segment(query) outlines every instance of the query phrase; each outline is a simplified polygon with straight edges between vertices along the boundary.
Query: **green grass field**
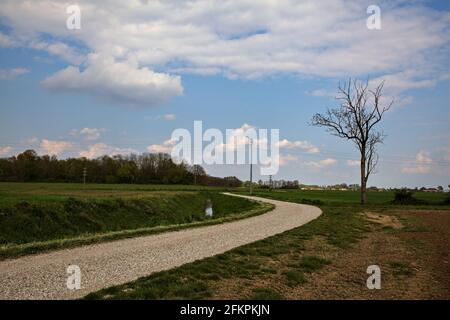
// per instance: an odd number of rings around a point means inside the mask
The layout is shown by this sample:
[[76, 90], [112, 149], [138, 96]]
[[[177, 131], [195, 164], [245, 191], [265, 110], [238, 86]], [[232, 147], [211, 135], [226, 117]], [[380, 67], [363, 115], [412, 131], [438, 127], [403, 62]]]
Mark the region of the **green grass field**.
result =
[[[143, 185], [93, 185], [37, 183], [0, 183], [0, 257], [7, 257], [25, 253], [37, 252], [42, 250], [116, 239], [207, 224], [224, 222], [264, 212], [272, 207], [241, 198], [222, 195], [220, 189], [191, 186]], [[213, 203], [214, 217], [209, 219], [204, 212], [208, 199]]]
[[[228, 299], [286, 299], [285, 292], [308, 283], [309, 275], [322, 269], [334, 261], [320, 257], [320, 251], [306, 250], [312, 241], [323, 241], [342, 253], [349, 250], [371, 230], [371, 224], [359, 213], [366, 211], [384, 212], [391, 210], [415, 210], [419, 208], [437, 208], [441, 210], [450, 210], [450, 206], [441, 204], [448, 195], [439, 193], [416, 193], [416, 197], [427, 201], [429, 205], [413, 206], [391, 205], [394, 196], [392, 192], [369, 192], [369, 205], [359, 205], [359, 193], [350, 191], [319, 191], [279, 190], [275, 191], [255, 190], [254, 195], [280, 200], [300, 203], [320, 200], [323, 213], [319, 218], [303, 226], [263, 240], [234, 249], [223, 254], [193, 262], [170, 270], [159, 272], [126, 284], [104, 289], [88, 295], [87, 299]], [[241, 194], [248, 193], [240, 189]]]
[[[148, 234], [204, 224], [220, 223], [265, 212], [270, 209], [270, 205], [262, 205], [243, 199], [226, 196], [219, 193], [225, 188], [184, 185], [73, 184], [67, 183], [0, 183], [0, 258], [96, 242]], [[358, 206], [359, 192], [349, 191], [256, 190], [254, 195], [288, 201], [315, 204], [332, 208]], [[393, 192], [369, 192], [369, 206], [393, 206], [389, 203], [394, 197]], [[427, 193], [417, 192], [415, 196], [431, 205], [440, 206], [447, 194], [442, 193]], [[207, 219], [204, 214], [204, 208], [208, 198], [213, 202], [214, 212], [214, 219]], [[244, 194], [248, 193], [243, 187], [233, 190]]]
[[22, 183], [0, 182], [0, 206], [4, 204], [13, 204], [18, 201], [41, 202], [63, 201], [69, 197], [90, 198], [115, 198], [136, 197], [156, 195], [160, 191], [223, 191], [227, 189], [223, 188], [189, 185], [152, 185], [130, 184], [86, 184], [86, 185], [74, 183]]
[[[252, 193], [256, 196], [259, 196], [293, 202], [302, 202], [302, 199], [315, 200], [319, 200], [328, 205], [338, 205], [359, 204], [360, 196], [359, 191], [348, 191], [326, 190], [274, 190], [270, 191], [266, 190], [257, 189]], [[394, 199], [394, 191], [384, 191], [380, 192], [376, 191], [368, 191], [368, 205], [378, 205], [387, 204]], [[414, 195], [417, 199], [423, 200], [432, 205], [439, 205], [445, 200], [448, 195], [443, 192], [437, 193], [415, 192]], [[247, 191], [240, 191], [244, 194], [248, 194]]]
[[[87, 184], [87, 185], [72, 183], [20, 183], [0, 182], [0, 205], [20, 201], [40, 202], [64, 200], [68, 197], [93, 198], [135, 197], [155, 195], [162, 191], [226, 191], [226, 188], [189, 185], [152, 185], [130, 184]], [[328, 204], [332, 204], [359, 203], [359, 191], [317, 190], [270, 190], [255, 189], [253, 194], [288, 201], [298, 202], [302, 199], [316, 200], [320, 200]], [[368, 191], [368, 200], [369, 204], [380, 204], [387, 203], [394, 199], [394, 191], [388, 191], [378, 192], [376, 191]], [[433, 193], [417, 192], [413, 195], [419, 199], [424, 200], [432, 204], [438, 204], [446, 198], [447, 193]], [[245, 194], [247, 190], [243, 188], [238, 188], [234, 190]]]

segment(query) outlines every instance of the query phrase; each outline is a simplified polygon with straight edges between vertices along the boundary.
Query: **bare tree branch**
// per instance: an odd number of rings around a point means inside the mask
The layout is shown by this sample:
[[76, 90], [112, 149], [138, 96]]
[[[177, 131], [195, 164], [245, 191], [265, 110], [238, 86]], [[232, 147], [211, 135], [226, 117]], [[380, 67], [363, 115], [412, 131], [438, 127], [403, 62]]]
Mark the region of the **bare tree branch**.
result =
[[[385, 112], [389, 110], [393, 104], [393, 100], [382, 107], [382, 92], [384, 85], [384, 80], [373, 90], [369, 89], [369, 81], [363, 82], [349, 78], [348, 82], [343, 84], [339, 83], [338, 92], [336, 99], [340, 101], [340, 106], [336, 108], [328, 108], [324, 114], [315, 114], [312, 119], [311, 124], [315, 126], [325, 127], [330, 132], [334, 135], [354, 142], [361, 154], [361, 202], [366, 203], [366, 184], [371, 173], [373, 173], [378, 163], [379, 158], [377, 152], [376, 146], [384, 141], [385, 136], [383, 133], [374, 131], [374, 127], [381, 121]], [[372, 100], [372, 104], [367, 103]]]

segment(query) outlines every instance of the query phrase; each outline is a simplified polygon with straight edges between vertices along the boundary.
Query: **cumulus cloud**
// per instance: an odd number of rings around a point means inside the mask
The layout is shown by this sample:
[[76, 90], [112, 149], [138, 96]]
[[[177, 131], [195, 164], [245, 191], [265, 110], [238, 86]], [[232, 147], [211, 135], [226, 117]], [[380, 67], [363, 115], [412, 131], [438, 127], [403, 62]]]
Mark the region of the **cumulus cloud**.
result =
[[384, 81], [389, 84], [389, 90], [392, 90], [394, 92], [401, 92], [406, 90], [415, 89], [425, 88], [434, 86], [436, 82], [436, 79], [425, 79], [421, 78], [421, 74], [416, 71], [418, 70], [408, 70], [393, 74], [388, 74], [374, 79], [369, 81], [375, 85], [382, 81]]
[[97, 129], [99, 128], [84, 128], [80, 130], [80, 134], [84, 136], [87, 140], [96, 140], [100, 138], [101, 134], [102, 133], [106, 131], [107, 130], [103, 128]]
[[292, 162], [294, 162], [298, 161], [298, 157], [293, 155], [287, 154], [286, 155], [280, 154], [279, 157], [279, 165], [281, 166], [285, 166]]
[[29, 72], [29, 70], [25, 68], [14, 68], [12, 69], [0, 69], [0, 79], [6, 80], [7, 79], [13, 79], [21, 75], [25, 74]]
[[401, 171], [404, 173], [413, 174], [425, 174], [430, 173], [431, 169], [431, 165], [433, 161], [430, 156], [429, 152], [425, 151], [419, 151], [421, 152], [417, 153], [415, 162], [411, 163], [410, 162], [407, 166], [403, 167]]
[[169, 139], [160, 144], [153, 144], [147, 147], [147, 151], [153, 153], [166, 153], [170, 154], [172, 150], [172, 148], [176, 145], [177, 141], [173, 139]]
[[3, 47], [11, 47], [15, 45], [14, 40], [10, 39], [12, 38], [6, 35], [1, 32], [0, 33], [0, 46]]
[[282, 139], [278, 144], [279, 148], [294, 149], [300, 149], [305, 151], [309, 153], [317, 153], [320, 151], [319, 148], [314, 145], [310, 142], [305, 140], [301, 141], [290, 141], [286, 139]]
[[[223, 138], [224, 139], [223, 143], [216, 143], [215, 148], [216, 152], [222, 153], [224, 150], [235, 151], [240, 148], [249, 145], [249, 141], [247, 136], [249, 135], [251, 129], [252, 133], [256, 133], [256, 127], [248, 123], [244, 123], [241, 127], [232, 129], [230, 129], [228, 133], [230, 137], [227, 137], [227, 133], [224, 133]], [[254, 138], [253, 143], [261, 147], [265, 147], [267, 143], [267, 139], [260, 139]], [[228, 138], [231, 140], [229, 141], [225, 140]]]
[[40, 143], [40, 153], [44, 154], [53, 155], [57, 155], [61, 154], [61, 153], [69, 150], [72, 149], [73, 145], [71, 142], [60, 140], [54, 140], [42, 139]]
[[[25, 45], [42, 42], [41, 34], [53, 36], [54, 48], [45, 45], [41, 49], [73, 59], [65, 53], [73, 51], [74, 43], [80, 43], [88, 52], [110, 57], [108, 65], [113, 67], [110, 74], [101, 66], [99, 70], [91, 61], [83, 72], [75, 68], [62, 70], [54, 80], [65, 80], [61, 88], [103, 96], [116, 89], [123, 93], [117, 96], [122, 100], [142, 103], [143, 95], [146, 104], [181, 92], [178, 78], [166, 73], [221, 74], [230, 78], [254, 78], [277, 74], [288, 74], [327, 77], [368, 76], [388, 76], [387, 80], [400, 91], [411, 87], [422, 88], [434, 84], [434, 79], [444, 79], [448, 63], [446, 57], [449, 46], [448, 30], [450, 23], [447, 12], [423, 6], [420, 2], [402, 0], [382, 3], [382, 29], [374, 31], [366, 28], [367, 8], [372, 2], [368, 0], [350, 2], [341, 0], [319, 1], [212, 1], [119, 1], [111, 0], [100, 3], [84, 0], [78, 1], [82, 11], [82, 20], [90, 22], [82, 24], [82, 32], [71, 32], [65, 28], [65, 1], [50, 0], [29, 2], [24, 0], [4, 0], [0, 5], [0, 15], [10, 29], [10, 34], [0, 37], [0, 42], [6, 44], [19, 41]], [[132, 94], [128, 95], [118, 89], [128, 90], [118, 84], [117, 76], [108, 77], [113, 73], [121, 73], [122, 69], [116, 67], [128, 60], [126, 69], [132, 69], [144, 83], [151, 83], [142, 94], [142, 82], [130, 84]], [[96, 85], [88, 89], [80, 83], [81, 79]], [[68, 38], [77, 40], [65, 43], [66, 47], [59, 43]], [[415, 70], [415, 75], [402, 74], [406, 70]], [[94, 80], [93, 70], [102, 72]], [[136, 101], [131, 97], [140, 92]]]
[[104, 100], [116, 103], [134, 106], [155, 106], [167, 101], [171, 96], [181, 95], [183, 92], [180, 76], [173, 76], [163, 73], [157, 73], [145, 67], [139, 68], [135, 63], [127, 62], [117, 62], [113, 58], [109, 57], [104, 58], [94, 54], [89, 57], [88, 67], [84, 70], [71, 66], [58, 72], [44, 80], [42, 84], [45, 88], [56, 91], [65, 91], [89, 94]]
[[87, 140], [96, 140], [100, 138], [101, 134], [105, 132], [107, 130], [104, 128], [88, 128], [86, 127], [79, 130], [74, 129], [70, 131], [70, 133], [69, 134], [74, 136], [78, 135], [82, 136]]
[[51, 43], [45, 42], [32, 42], [30, 45], [33, 49], [44, 50], [51, 54], [59, 57], [68, 62], [72, 64], [78, 65], [82, 63], [85, 57], [75, 49], [62, 42], [55, 42]]
[[120, 148], [108, 145], [104, 143], [95, 143], [97, 144], [90, 145], [87, 150], [84, 150], [79, 153], [80, 157], [90, 158], [88, 159], [97, 158], [106, 155], [110, 156], [117, 155], [126, 155], [138, 152], [134, 149], [130, 148]]
[[358, 160], [348, 160], [346, 161], [348, 166], [354, 167], [356, 166], [360, 166], [360, 161]]
[[337, 160], [332, 158], [327, 158], [322, 160], [316, 161], [307, 161], [302, 164], [308, 167], [313, 170], [317, 170], [329, 167], [335, 165], [337, 162]]
[[8, 146], [4, 146], [6, 147], [0, 147], [0, 157], [4, 157], [10, 155], [12, 151], [12, 147]]
[[[369, 89], [373, 89], [381, 83], [384, 82], [383, 95], [380, 101], [381, 105], [386, 105], [393, 101], [394, 101], [393, 108], [402, 107], [412, 102], [413, 97], [406, 93], [410, 90], [433, 87], [439, 80], [434, 78], [436, 74], [435, 72], [428, 70], [409, 69], [395, 73], [388, 73], [381, 76], [370, 79], [368, 83]], [[336, 98], [340, 95], [337, 89], [332, 90], [330, 89], [317, 89], [310, 93], [312, 96]], [[445, 78], [443, 74], [441, 80]]]

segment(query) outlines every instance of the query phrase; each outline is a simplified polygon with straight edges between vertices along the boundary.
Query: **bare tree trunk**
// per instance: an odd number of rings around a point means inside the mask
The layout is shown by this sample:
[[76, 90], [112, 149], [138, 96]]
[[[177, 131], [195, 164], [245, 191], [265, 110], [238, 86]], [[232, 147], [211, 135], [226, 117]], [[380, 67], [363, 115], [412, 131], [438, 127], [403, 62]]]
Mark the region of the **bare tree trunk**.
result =
[[365, 178], [362, 179], [364, 180], [361, 187], [361, 204], [366, 204], [367, 200], [367, 195], [366, 182]]
[[361, 153], [361, 164], [360, 162], [361, 168], [361, 181], [360, 192], [361, 192], [360, 196], [360, 200], [361, 204], [365, 204], [367, 200], [366, 191], [366, 165], [365, 150], [362, 150]]

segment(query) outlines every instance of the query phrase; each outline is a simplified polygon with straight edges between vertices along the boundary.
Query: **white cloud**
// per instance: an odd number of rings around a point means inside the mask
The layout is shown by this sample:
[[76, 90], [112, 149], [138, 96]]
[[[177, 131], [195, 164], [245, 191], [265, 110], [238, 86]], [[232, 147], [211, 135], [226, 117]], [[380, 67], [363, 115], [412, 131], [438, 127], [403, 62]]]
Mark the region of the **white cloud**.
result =
[[29, 72], [29, 70], [25, 68], [15, 68], [13, 69], [0, 69], [0, 79], [13, 79], [21, 75], [25, 74]]
[[300, 149], [305, 151], [309, 153], [317, 153], [321, 150], [317, 147], [311, 143], [305, 140], [301, 141], [290, 141], [286, 139], [282, 139], [284, 140], [280, 140], [278, 144], [279, 148], [294, 149]]
[[320, 164], [323, 166], [329, 166], [333, 165], [337, 163], [337, 160], [336, 159], [329, 158], [319, 161], [319, 165]]
[[102, 133], [106, 132], [106, 129], [104, 128], [88, 128], [86, 127], [79, 130], [74, 129], [69, 132], [70, 135], [74, 136], [79, 135], [83, 136], [86, 140], [95, 140], [99, 139]]
[[[169, 94], [162, 88], [150, 90], [150, 101], [154, 101], [155, 90], [165, 97], [180, 93], [180, 84], [172, 84], [178, 79], [164, 72], [177, 72], [199, 74], [221, 74], [230, 78], [253, 78], [277, 74], [288, 74], [327, 77], [346, 77], [350, 75], [364, 77], [368, 75], [388, 76], [388, 85], [397, 86], [396, 90], [405, 90], [409, 88], [422, 88], [434, 84], [435, 79], [444, 79], [447, 72], [442, 66], [448, 64], [446, 58], [449, 45], [448, 30], [450, 23], [447, 10], [440, 11], [422, 6], [421, 2], [401, 0], [393, 2], [383, 2], [382, 29], [374, 31], [366, 29], [366, 10], [371, 1], [345, 1], [341, 0], [319, 1], [258, 1], [121, 1], [112, 0], [99, 2], [83, 0], [78, 1], [82, 11], [82, 27], [81, 32], [72, 32], [65, 28], [65, 1], [35, 1], [3, 0], [0, 5], [0, 15], [10, 29], [10, 34], [0, 37], [0, 42], [6, 44], [18, 42], [27, 47], [42, 42], [40, 34], [52, 35], [56, 39], [75, 39], [69, 43], [81, 43], [89, 52], [113, 59], [109, 66], [127, 62], [136, 73], [148, 67], [146, 74], [141, 73], [138, 78], [154, 79], [159, 75], [171, 82]], [[108, 77], [113, 73], [120, 73], [120, 68], [113, 67], [110, 73], [103, 71], [98, 74], [98, 81], [93, 81], [93, 70], [99, 70], [89, 62], [87, 68], [83, 73], [76, 69], [66, 69], [64, 75], [68, 77], [61, 87], [103, 96], [118, 86], [116, 77]], [[61, 41], [45, 41], [56, 45], [52, 47], [44, 45], [42, 49], [74, 61], [68, 52], [76, 52], [71, 44], [61, 45]], [[87, 83], [98, 85], [89, 90], [80, 84], [81, 79], [91, 79]], [[412, 77], [402, 74], [406, 70], [415, 70], [416, 74]], [[127, 101], [131, 98], [122, 92], [119, 97]]]
[[79, 153], [80, 157], [90, 158], [88, 159], [97, 158], [106, 155], [110, 156], [117, 155], [127, 155], [132, 153], [136, 153], [138, 152], [134, 149], [130, 148], [120, 148], [111, 146], [104, 143], [96, 143], [98, 144], [90, 145], [87, 150], [84, 150]]
[[80, 134], [84, 136], [87, 140], [96, 140], [100, 138], [101, 134], [102, 133], [106, 131], [104, 128], [84, 128], [80, 130]]
[[12, 147], [8, 146], [4, 147], [0, 147], [0, 157], [4, 157], [10, 155], [12, 151]]
[[[250, 133], [249, 130], [256, 130], [256, 127], [250, 124], [244, 123], [241, 127], [229, 130], [229, 135], [230, 141], [226, 141], [227, 137], [225, 132], [224, 137], [223, 135], [224, 143], [219, 143], [215, 145], [216, 152], [222, 153], [224, 150], [235, 151], [244, 146], [249, 145], [249, 140], [247, 136]], [[252, 142], [261, 148], [265, 148], [267, 145], [267, 139], [256, 139]]]
[[298, 157], [293, 155], [287, 154], [286, 155], [280, 154], [279, 157], [279, 165], [281, 166], [285, 166], [292, 162], [294, 162], [298, 161]]
[[356, 166], [360, 166], [360, 161], [358, 160], [348, 160], [346, 161], [348, 166], [354, 167]]
[[62, 42], [55, 42], [51, 43], [45, 42], [32, 42], [30, 45], [33, 49], [44, 50], [53, 55], [60, 57], [64, 60], [72, 64], [78, 65], [82, 63], [84, 59], [84, 56], [73, 48]]
[[332, 158], [327, 158], [322, 160], [316, 161], [309, 161], [303, 162], [304, 165], [314, 170], [317, 170], [332, 166], [336, 164], [337, 162], [337, 160]]
[[414, 167], [406, 167], [402, 168], [402, 172], [404, 173], [413, 174], [426, 174], [430, 172], [430, 167], [424, 166], [418, 166]]
[[30, 144], [37, 144], [39, 141], [40, 140], [36, 137], [32, 137], [30, 138], [26, 140], [25, 139], [25, 143]]
[[75, 92], [89, 94], [111, 102], [134, 106], [154, 106], [165, 102], [173, 96], [181, 95], [183, 92], [180, 76], [171, 76], [167, 74], [154, 72], [146, 67], [140, 68], [135, 64], [130, 62], [118, 62], [109, 57], [105, 58], [97, 55], [90, 55], [88, 65], [86, 69], [82, 71], [78, 68], [71, 66], [54, 74], [42, 82], [43, 86], [51, 90]]
[[401, 171], [404, 173], [413, 174], [425, 174], [430, 173], [431, 169], [431, 165], [433, 161], [430, 156], [429, 152], [425, 151], [419, 151], [421, 152], [417, 153], [415, 162], [410, 163], [405, 167], [403, 167]]
[[314, 90], [310, 93], [312, 96], [321, 97], [336, 97], [336, 92], [330, 91], [332, 90], [321, 89], [318, 89]]
[[377, 84], [383, 80], [389, 85], [389, 90], [396, 92], [401, 92], [407, 90], [413, 89], [417, 89], [431, 87], [435, 85], [436, 81], [435, 79], [421, 79], [416, 70], [408, 70], [393, 74], [388, 74], [374, 79], [369, 82]]
[[176, 115], [174, 114], [165, 114], [161, 116], [164, 120], [171, 121], [175, 120], [176, 119]]
[[[247, 137], [248, 130], [252, 129], [256, 129], [256, 127], [250, 124], [244, 123], [241, 127], [230, 130], [230, 138], [234, 138], [235, 140], [231, 139], [230, 143], [224, 139], [227, 139], [226, 133], [223, 134], [223, 143], [215, 143], [215, 152], [222, 154], [225, 150], [235, 151], [241, 147], [246, 146], [250, 143]], [[153, 144], [147, 147], [147, 152], [160, 153], [171, 153], [172, 149], [177, 143], [177, 141], [172, 139], [168, 139], [161, 144]], [[261, 147], [266, 147], [267, 140], [263, 139], [255, 139], [253, 143], [257, 144]]]
[[0, 33], [0, 46], [3, 47], [12, 47], [14, 45], [14, 41], [10, 37], [6, 35], [1, 32]]
[[172, 139], [168, 139], [161, 144], [153, 144], [147, 147], [147, 151], [153, 153], [166, 153], [170, 154], [172, 150], [172, 148], [176, 145], [177, 141]]
[[[438, 80], [434, 78], [433, 72], [429, 70], [408, 69], [397, 73], [388, 73], [378, 77], [369, 80], [369, 89], [373, 89], [384, 81], [385, 85], [383, 89], [383, 95], [380, 101], [381, 105], [388, 105], [392, 100], [394, 101], [393, 108], [402, 107], [411, 103], [413, 99], [413, 97], [406, 94], [407, 91], [417, 89], [428, 88], [434, 86]], [[319, 89], [311, 92], [312, 96], [338, 97], [339, 95], [337, 88], [334, 91], [329, 89]], [[442, 81], [445, 77], [444, 75], [441, 79]]]
[[42, 139], [40, 145], [40, 152], [41, 154], [54, 155], [58, 155], [65, 151], [72, 149], [73, 145], [71, 142], [60, 140], [54, 140]]

